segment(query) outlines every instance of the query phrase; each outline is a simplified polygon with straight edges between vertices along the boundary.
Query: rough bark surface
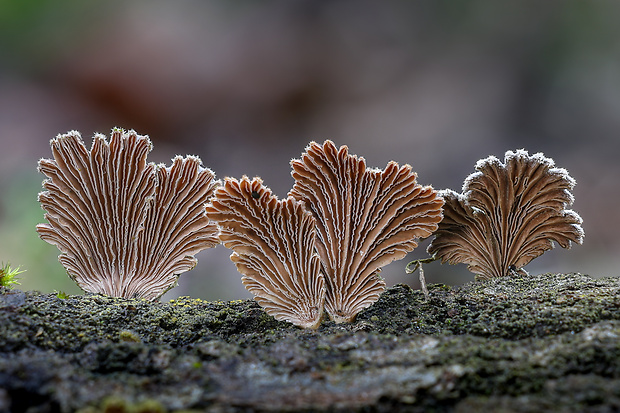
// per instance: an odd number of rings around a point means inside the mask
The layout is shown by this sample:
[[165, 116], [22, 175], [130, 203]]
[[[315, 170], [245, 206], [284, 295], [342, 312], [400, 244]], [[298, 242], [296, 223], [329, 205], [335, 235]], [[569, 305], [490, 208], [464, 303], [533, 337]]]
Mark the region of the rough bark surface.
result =
[[338, 325], [326, 321], [317, 331], [305, 331], [266, 315], [253, 301], [211, 302], [188, 298], [162, 303], [89, 295], [60, 298], [56, 295], [0, 289], [0, 412], [163, 412], [174, 411], [239, 412], [356, 412], [437, 412], [617, 411], [620, 407], [620, 278], [593, 279], [581, 274], [548, 274], [519, 278], [502, 278], [453, 288], [442, 285], [429, 285], [430, 300], [425, 302], [423, 294], [402, 284], [388, 289], [374, 305], [363, 311], [351, 325]]

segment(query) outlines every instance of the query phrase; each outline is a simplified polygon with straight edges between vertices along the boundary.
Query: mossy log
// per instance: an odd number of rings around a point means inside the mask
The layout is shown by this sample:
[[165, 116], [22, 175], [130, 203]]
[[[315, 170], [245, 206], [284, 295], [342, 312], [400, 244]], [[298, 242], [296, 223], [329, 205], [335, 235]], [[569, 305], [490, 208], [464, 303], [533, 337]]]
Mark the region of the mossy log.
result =
[[386, 290], [378, 302], [358, 315], [356, 322], [344, 325], [325, 322], [317, 331], [305, 331], [267, 316], [253, 301], [211, 302], [184, 297], [164, 304], [91, 295], [62, 297], [55, 295], [4, 289], [0, 293], [0, 412], [161, 412], [182, 410], [214, 412], [375, 411], [379, 412], [556, 411], [617, 411], [620, 407], [620, 278], [595, 279], [581, 274], [546, 274], [519, 278], [505, 278], [453, 287], [429, 284], [430, 299], [402, 284]]

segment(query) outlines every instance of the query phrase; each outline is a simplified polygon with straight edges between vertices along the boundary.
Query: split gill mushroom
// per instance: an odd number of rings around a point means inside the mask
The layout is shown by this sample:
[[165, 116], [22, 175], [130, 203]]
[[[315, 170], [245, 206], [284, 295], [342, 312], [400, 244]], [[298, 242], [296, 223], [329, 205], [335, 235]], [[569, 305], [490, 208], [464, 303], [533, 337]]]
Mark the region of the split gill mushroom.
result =
[[367, 168], [364, 158], [349, 154], [347, 146], [336, 147], [334, 143], [328, 140], [321, 145], [315, 142], [310, 143], [300, 158], [291, 161], [295, 183], [289, 195], [301, 202], [316, 220], [317, 233], [316, 244], [327, 287], [325, 307], [330, 318], [337, 323], [351, 322], [360, 311], [374, 303], [385, 289], [386, 284], [379, 274], [382, 267], [395, 260], [401, 259], [418, 245], [417, 240], [432, 235], [442, 218], [443, 200], [432, 187], [419, 185], [416, 181], [417, 176], [409, 165], [400, 166], [395, 162], [389, 162], [384, 170]]
[[73, 280], [85, 291], [127, 298], [138, 297], [155, 300], [175, 285], [180, 274], [193, 268], [197, 262], [195, 254], [218, 243], [217, 226], [206, 217], [204, 207], [219, 183], [211, 170], [202, 167], [200, 159], [193, 156], [175, 158], [171, 167], [146, 162], [146, 157], [153, 147], [148, 137], [114, 128], [109, 143], [103, 135], [95, 135], [90, 152], [85, 146], [78, 132], [72, 131], [51, 140], [53, 159], [40, 159], [39, 171], [45, 175], [44, 190], [38, 197], [48, 222], [37, 225], [36, 229], [42, 239], [58, 247], [61, 252], [59, 260]]
[[580, 216], [575, 212], [565, 208], [573, 203], [572, 190], [576, 182], [565, 169], [555, 167], [554, 161], [540, 153], [529, 155], [526, 150], [506, 151], [504, 162], [493, 156], [480, 160], [475, 167], [477, 171], [466, 178], [461, 194], [451, 190], [440, 191], [441, 196], [445, 199], [444, 217], [428, 249], [429, 253], [450, 264], [465, 263], [478, 280], [505, 276], [517, 272], [524, 273], [523, 267], [536, 257], [553, 248], [555, 241], [563, 248], [570, 248], [571, 243], [581, 244], [584, 237]]
[[321, 270], [319, 258], [314, 249], [316, 232], [314, 218], [302, 207], [301, 203], [290, 197], [281, 201], [263, 184], [260, 178], [250, 179], [244, 176], [241, 180], [226, 178], [222, 187], [218, 188], [212, 201], [206, 208], [207, 216], [218, 223], [220, 230], [219, 238], [225, 247], [232, 249], [231, 259], [242, 276], [242, 283], [254, 296], [260, 306], [277, 320], [286, 321], [303, 328], [317, 329], [322, 321], [325, 296], [325, 280]]

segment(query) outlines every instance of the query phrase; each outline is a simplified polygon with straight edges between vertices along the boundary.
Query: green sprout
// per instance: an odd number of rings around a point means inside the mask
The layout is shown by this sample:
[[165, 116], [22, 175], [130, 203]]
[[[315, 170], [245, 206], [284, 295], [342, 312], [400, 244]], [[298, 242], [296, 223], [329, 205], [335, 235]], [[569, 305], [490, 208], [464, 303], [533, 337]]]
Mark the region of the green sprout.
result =
[[66, 293], [62, 291], [56, 290], [54, 290], [54, 293], [58, 299], [65, 299], [69, 298], [69, 294]]
[[0, 286], [5, 287], [12, 289], [16, 285], [20, 284], [16, 279], [17, 275], [22, 273], [25, 271], [19, 271], [20, 267], [12, 269], [9, 263], [5, 264], [2, 264], [0, 270]]

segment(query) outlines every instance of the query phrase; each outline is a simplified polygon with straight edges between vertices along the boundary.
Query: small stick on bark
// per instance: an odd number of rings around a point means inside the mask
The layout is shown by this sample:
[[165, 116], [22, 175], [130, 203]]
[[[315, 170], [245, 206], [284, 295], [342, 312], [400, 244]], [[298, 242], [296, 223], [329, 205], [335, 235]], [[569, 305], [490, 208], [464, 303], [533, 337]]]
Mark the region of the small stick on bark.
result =
[[[429, 263], [434, 261], [437, 259], [434, 254], [433, 256], [428, 258], [424, 259], [415, 260], [406, 265], [406, 273], [410, 274], [414, 272], [419, 269], [419, 279], [422, 291], [424, 294], [426, 302], [430, 300], [430, 295], [427, 287], [422, 264], [425, 263]], [[411, 265], [414, 265], [414, 267], [410, 268]]]

